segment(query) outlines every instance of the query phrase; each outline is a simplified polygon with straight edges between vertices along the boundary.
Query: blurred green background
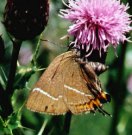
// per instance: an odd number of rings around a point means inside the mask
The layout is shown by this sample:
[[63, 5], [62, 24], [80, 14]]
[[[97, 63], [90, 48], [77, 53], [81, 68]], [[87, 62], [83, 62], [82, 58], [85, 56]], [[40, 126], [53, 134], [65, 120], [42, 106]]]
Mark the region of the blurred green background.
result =
[[[106, 64], [109, 65], [109, 70], [104, 73], [100, 75], [100, 79], [105, 90], [112, 95], [112, 100], [110, 104], [105, 104], [104, 109], [114, 117], [105, 117], [101, 114], [97, 112], [95, 115], [91, 114], [84, 114], [76, 116], [74, 115], [72, 116], [70, 130], [70, 135], [128, 135], [132, 135], [132, 43], [128, 43], [123, 45], [119, 45], [117, 49], [117, 58], [114, 54], [114, 48], [109, 48], [108, 54], [106, 60]], [[14, 107], [15, 112], [11, 117], [8, 128], [6, 127], [2, 127], [2, 119], [0, 122], [0, 135], [11, 134], [9, 129], [13, 129], [13, 134], [20, 135], [57, 135], [62, 135], [61, 130], [62, 130], [65, 116], [58, 116], [54, 117], [29, 111], [25, 107], [21, 108], [25, 102], [31, 89], [42, 73], [44, 71], [30, 72], [34, 70], [29, 64], [32, 58], [35, 48], [37, 44], [38, 38], [31, 41], [24, 41], [19, 56], [19, 62], [18, 67], [15, 84], [15, 91], [12, 99], [12, 103]], [[69, 23], [58, 16], [59, 9], [64, 8], [62, 2], [59, 0], [50, 0], [50, 14], [48, 24], [43, 34], [42, 39], [48, 40], [50, 41], [42, 41], [40, 46], [38, 58], [37, 63], [40, 68], [46, 68], [53, 59], [57, 55], [67, 50], [67, 39], [61, 40], [59, 39], [67, 34], [67, 30]], [[6, 1], [4, 0], [0, 0], [0, 34], [4, 40], [5, 46], [5, 55], [1, 58], [0, 65], [0, 81], [3, 87], [9, 71], [9, 66], [11, 58], [12, 44], [2, 23], [3, 17], [3, 13]], [[132, 7], [129, 11], [129, 13], [132, 13]], [[45, 126], [43, 134], [41, 131]], [[127, 0], [122, 1], [126, 3]], [[29, 71], [26, 70], [29, 69]]]

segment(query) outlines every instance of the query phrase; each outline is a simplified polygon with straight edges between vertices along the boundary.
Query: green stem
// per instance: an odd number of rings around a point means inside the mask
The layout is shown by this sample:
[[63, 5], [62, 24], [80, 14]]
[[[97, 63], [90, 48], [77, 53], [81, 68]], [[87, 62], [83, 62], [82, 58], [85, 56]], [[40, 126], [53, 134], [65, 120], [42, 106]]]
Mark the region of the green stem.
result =
[[15, 76], [17, 65], [17, 61], [20, 49], [22, 42], [23, 41], [21, 41], [17, 40], [13, 41], [13, 49], [10, 68], [7, 84], [6, 89], [7, 90], [2, 93], [3, 95], [2, 94], [1, 98], [0, 102], [1, 100], [2, 114], [3, 118], [7, 118], [7, 116], [9, 116], [13, 111], [13, 109], [11, 103], [11, 98], [14, 92], [13, 86], [14, 82]]
[[35, 52], [34, 52], [32, 61], [33, 65], [37, 65], [36, 61], [37, 61], [39, 49], [40, 47], [40, 45], [42, 34], [41, 34], [38, 41], [37, 45], [35, 49]]
[[[113, 113], [113, 117], [110, 130], [109, 135], [118, 135], [117, 128], [117, 124], [118, 126], [119, 120], [120, 112], [123, 106], [126, 95], [126, 87], [123, 81], [124, 69], [125, 53], [126, 53], [127, 45], [125, 42], [122, 46], [121, 51], [121, 53], [119, 59], [117, 63], [118, 63], [118, 68], [117, 66], [118, 71], [116, 79], [117, 77], [117, 80], [115, 82], [111, 83], [111, 81], [110, 82], [109, 87], [110, 85], [111, 93], [111, 94], [113, 98], [114, 102]], [[113, 80], [113, 77], [110, 77], [109, 80], [111, 80]]]
[[48, 122], [48, 119], [47, 119], [45, 120], [44, 120], [43, 124], [38, 134], [36, 135], [42, 135], [46, 126]]
[[12, 95], [14, 91], [13, 88], [13, 84], [15, 76], [17, 64], [17, 60], [18, 58], [19, 52], [22, 42], [21, 41], [17, 41], [17, 40], [13, 42], [13, 49], [11, 63], [9, 75], [7, 84], [6, 91], [8, 94]]

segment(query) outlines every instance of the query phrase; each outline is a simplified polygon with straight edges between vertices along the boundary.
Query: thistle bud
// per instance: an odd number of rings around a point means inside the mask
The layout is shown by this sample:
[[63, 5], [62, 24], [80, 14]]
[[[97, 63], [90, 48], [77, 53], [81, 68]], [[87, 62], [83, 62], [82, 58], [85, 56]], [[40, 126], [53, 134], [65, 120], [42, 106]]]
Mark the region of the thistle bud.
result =
[[47, 23], [49, 14], [49, 5], [48, 0], [7, 0], [7, 2], [4, 13], [4, 22], [3, 22], [6, 28], [7, 32], [8, 32], [12, 35], [17, 39], [22, 40], [28, 40], [33, 38], [41, 33], [44, 29]]

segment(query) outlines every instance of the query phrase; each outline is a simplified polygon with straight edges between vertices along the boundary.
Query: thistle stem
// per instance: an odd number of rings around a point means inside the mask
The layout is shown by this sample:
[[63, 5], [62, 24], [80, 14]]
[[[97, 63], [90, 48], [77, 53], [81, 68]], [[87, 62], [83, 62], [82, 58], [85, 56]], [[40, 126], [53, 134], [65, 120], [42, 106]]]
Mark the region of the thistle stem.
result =
[[8, 94], [12, 95], [14, 91], [13, 88], [13, 84], [15, 76], [17, 64], [17, 61], [20, 49], [22, 42], [20, 41], [15, 40], [14, 42], [13, 40], [13, 49], [11, 63], [9, 75], [7, 84], [6, 91]]
[[[126, 42], [122, 45], [121, 52], [118, 62], [118, 65], [117, 70], [118, 68], [118, 73], [116, 78], [117, 78], [116, 82], [114, 84], [116, 83], [117, 85], [116, 87], [115, 84], [113, 87], [110, 83], [109, 85], [111, 85], [111, 94], [113, 97], [114, 102], [113, 113], [113, 117], [110, 130], [109, 135], [118, 135], [117, 129], [117, 125], [118, 125], [120, 119], [119, 118], [121, 109], [122, 109], [125, 99], [126, 95], [126, 86], [123, 82], [123, 76], [124, 72], [123, 74], [124, 68], [125, 55], [127, 47], [127, 46]], [[108, 79], [110, 80], [114, 79], [112, 78]], [[120, 77], [120, 82], [119, 80]], [[119, 67], [120, 65], [120, 69]], [[120, 93], [122, 94], [119, 94]]]
[[42, 34], [41, 34], [38, 41], [35, 51], [33, 55], [33, 57], [32, 61], [33, 65], [37, 65], [36, 61], [38, 57], [38, 53], [39, 51], [40, 45]]
[[3, 118], [7, 118], [7, 116], [9, 116], [13, 111], [13, 109], [11, 103], [11, 98], [14, 92], [13, 85], [15, 77], [16, 70], [17, 66], [17, 61], [20, 49], [22, 42], [23, 41], [16, 40], [14, 41], [13, 42], [13, 48], [11, 62], [9, 74], [7, 83], [6, 90], [2, 93], [4, 94], [0, 97], [2, 98], [1, 100], [2, 114]]
[[44, 120], [44, 121], [40, 130], [38, 134], [36, 135], [42, 135], [48, 122], [48, 119]]

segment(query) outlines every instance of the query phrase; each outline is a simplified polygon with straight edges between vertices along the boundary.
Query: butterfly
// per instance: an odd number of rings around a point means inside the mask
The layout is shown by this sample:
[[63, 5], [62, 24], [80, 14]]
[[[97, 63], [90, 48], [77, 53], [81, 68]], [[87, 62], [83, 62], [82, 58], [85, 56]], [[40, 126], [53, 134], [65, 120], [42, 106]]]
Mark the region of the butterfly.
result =
[[65, 112], [70, 112], [74, 114], [78, 114], [90, 112], [94, 112], [97, 110], [103, 114], [105, 115], [107, 114], [109, 115], [106, 111], [102, 109], [103, 104], [111, 101], [110, 95], [103, 91], [102, 88], [100, 81], [96, 73], [97, 70], [101, 72], [107, 69], [106, 68], [103, 64], [101, 64], [94, 62], [81, 62], [78, 57], [76, 53], [73, 51], [68, 51], [58, 56], [54, 59], [35, 85], [32, 90], [28, 98], [26, 105], [27, 108], [33, 111], [38, 112], [50, 114], [55, 115], [59, 115], [67, 113]]

